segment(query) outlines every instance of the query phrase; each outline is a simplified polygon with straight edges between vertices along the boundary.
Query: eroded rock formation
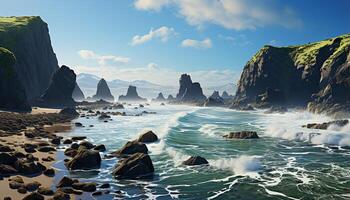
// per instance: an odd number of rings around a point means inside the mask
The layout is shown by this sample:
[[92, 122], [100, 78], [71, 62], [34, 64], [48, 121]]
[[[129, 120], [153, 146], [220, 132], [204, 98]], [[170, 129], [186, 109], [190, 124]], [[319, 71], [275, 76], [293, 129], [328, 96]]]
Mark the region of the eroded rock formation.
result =
[[119, 97], [119, 101], [147, 101], [147, 99], [140, 97], [137, 92], [137, 88], [135, 86], [131, 86], [131, 84], [128, 88], [127, 93], [126, 95], [120, 95]]
[[95, 100], [99, 100], [101, 99], [107, 101], [114, 101], [114, 96], [112, 95], [107, 83], [104, 78], [103, 80], [103, 78], [98, 82], [96, 94], [91, 98]]

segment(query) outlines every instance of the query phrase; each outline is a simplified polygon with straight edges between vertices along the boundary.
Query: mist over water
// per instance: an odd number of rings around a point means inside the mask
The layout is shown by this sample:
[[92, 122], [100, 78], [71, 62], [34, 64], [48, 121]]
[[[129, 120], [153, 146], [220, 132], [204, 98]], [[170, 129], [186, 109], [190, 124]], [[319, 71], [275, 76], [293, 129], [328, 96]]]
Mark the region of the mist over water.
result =
[[[71, 174], [84, 180], [92, 180], [103, 183], [107, 182], [112, 184], [115, 190], [121, 190], [124, 194], [120, 198], [138, 199], [142, 198], [159, 199], [247, 199], [345, 199], [349, 198], [350, 178], [350, 151], [346, 149], [350, 142], [350, 127], [330, 127], [330, 130], [316, 130], [301, 128], [303, 124], [330, 121], [330, 117], [311, 114], [307, 112], [292, 111], [285, 114], [266, 114], [262, 111], [243, 112], [220, 108], [206, 108], [172, 105], [161, 106], [157, 104], [152, 104], [144, 108], [134, 109], [135, 105], [129, 106], [124, 110], [129, 114], [138, 114], [145, 110], [157, 112], [157, 114], [138, 116], [112, 116], [113, 121], [106, 123], [99, 121], [97, 117], [81, 118], [75, 120], [84, 124], [86, 128], [76, 128], [64, 135], [84, 135], [96, 144], [105, 144], [109, 152], [116, 150], [124, 145], [127, 141], [135, 139], [145, 130], [153, 130], [160, 139], [157, 143], [147, 144], [155, 170], [153, 179], [139, 180], [116, 180], [111, 176], [111, 172], [118, 159], [103, 160], [100, 173], [82, 172]], [[260, 139], [254, 140], [227, 140], [222, 136], [232, 131], [249, 130], [258, 132]], [[181, 164], [191, 155], [199, 155], [209, 160], [209, 166], [188, 167]], [[114, 199], [112, 195], [102, 197], [97, 199]], [[94, 127], [89, 128], [92, 123]]]

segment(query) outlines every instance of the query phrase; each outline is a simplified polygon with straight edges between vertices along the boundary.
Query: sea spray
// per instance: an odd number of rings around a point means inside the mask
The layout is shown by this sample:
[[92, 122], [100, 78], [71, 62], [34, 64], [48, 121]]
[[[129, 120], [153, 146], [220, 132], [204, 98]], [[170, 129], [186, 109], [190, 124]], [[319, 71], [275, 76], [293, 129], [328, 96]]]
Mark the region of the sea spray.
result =
[[256, 172], [262, 169], [262, 166], [260, 161], [257, 157], [253, 156], [242, 155], [237, 158], [224, 158], [216, 160], [209, 160], [210, 165], [216, 168], [224, 170], [229, 170], [233, 172], [238, 175], [238, 174], [242, 175], [247, 174], [251, 172]]

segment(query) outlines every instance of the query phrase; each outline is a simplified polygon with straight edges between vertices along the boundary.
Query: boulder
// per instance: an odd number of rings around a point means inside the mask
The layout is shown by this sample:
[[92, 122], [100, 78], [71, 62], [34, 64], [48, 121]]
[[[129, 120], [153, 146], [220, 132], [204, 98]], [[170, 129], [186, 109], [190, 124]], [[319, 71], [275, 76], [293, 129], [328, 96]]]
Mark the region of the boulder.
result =
[[238, 132], [231, 132], [227, 135], [222, 136], [229, 139], [258, 139], [259, 137], [257, 133], [258, 132], [252, 131], [240, 131]]
[[48, 196], [52, 196], [54, 194], [53, 190], [49, 189], [51, 188], [43, 187], [39, 187], [38, 189], [38, 193], [42, 195]]
[[105, 145], [101, 144], [100, 145], [96, 145], [93, 149], [97, 151], [102, 152], [106, 151], [106, 149]]
[[1, 164], [0, 165], [0, 175], [4, 175], [13, 174], [18, 172], [15, 168], [9, 165]]
[[101, 159], [100, 155], [98, 151], [91, 150], [84, 148], [79, 148], [79, 149], [76, 155], [69, 161], [66, 164], [67, 167], [72, 170], [83, 169], [83, 170], [92, 169], [96, 169], [100, 168], [101, 164]]
[[59, 113], [63, 115], [74, 117], [74, 118], [79, 116], [79, 113], [72, 107], [66, 107], [62, 109]]
[[120, 161], [119, 162], [113, 171], [113, 175], [118, 178], [141, 178], [148, 175], [152, 174], [154, 172], [154, 168], [151, 160], [149, 156], [149, 155], [142, 153], [135, 153], [129, 157], [125, 158]]
[[139, 142], [146, 143], [156, 142], [158, 139], [157, 135], [152, 131], [146, 131], [148, 132], [141, 134], [143, 135], [140, 135], [137, 141]]
[[15, 156], [8, 153], [0, 153], [0, 164], [11, 165], [12, 165], [18, 160], [16, 156], [15, 158]]
[[131, 84], [128, 88], [127, 93], [128, 94], [119, 96], [119, 101], [135, 101], [133, 102], [142, 101], [147, 101], [147, 99], [140, 97], [137, 92], [137, 88], [135, 86], [131, 86]]
[[129, 155], [137, 153], [142, 153], [147, 154], [148, 152], [147, 146], [144, 144], [140, 142], [136, 141], [128, 141], [122, 148], [117, 151], [113, 152], [112, 155], [117, 156], [125, 155]]
[[108, 85], [106, 81], [103, 78], [98, 82], [96, 94], [91, 98], [94, 100], [102, 100], [110, 102], [113, 102], [114, 100], [114, 96], [112, 95]]
[[76, 81], [76, 76], [73, 70], [72, 70], [68, 67], [64, 65], [56, 71], [53, 75], [52, 79], [48, 88], [41, 97], [40, 102], [39, 100], [39, 105], [45, 106], [56, 107], [74, 106], [74, 101], [72, 97], [72, 94], [75, 87]]
[[31, 193], [24, 197], [22, 200], [43, 200], [45, 199], [44, 196], [36, 192], [32, 192], [34, 193]]
[[57, 188], [66, 187], [72, 187], [73, 183], [79, 182], [76, 180], [74, 180], [68, 177], [64, 176], [59, 182], [56, 186]]
[[208, 161], [204, 158], [200, 156], [191, 156], [191, 157], [182, 163], [185, 165], [190, 165], [188, 166], [198, 165], [202, 165], [209, 164]]
[[25, 175], [29, 175], [36, 174], [42, 172], [42, 169], [38, 162], [36, 163], [32, 161], [26, 160], [17, 160], [13, 165], [16, 170], [20, 173], [24, 174]]

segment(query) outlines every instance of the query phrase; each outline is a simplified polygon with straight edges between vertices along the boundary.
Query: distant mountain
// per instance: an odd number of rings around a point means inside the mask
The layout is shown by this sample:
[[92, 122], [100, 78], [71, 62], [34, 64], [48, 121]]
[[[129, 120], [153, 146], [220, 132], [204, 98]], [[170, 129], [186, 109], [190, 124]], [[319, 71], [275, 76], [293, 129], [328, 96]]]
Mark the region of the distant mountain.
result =
[[[126, 93], [130, 84], [137, 87], [138, 94], [143, 97], [150, 99], [154, 98], [158, 96], [159, 92], [161, 92], [166, 96], [170, 95], [168, 94], [176, 95], [180, 86], [166, 86], [160, 85], [144, 80], [126, 81], [117, 79], [110, 81], [106, 81], [111, 91], [114, 96], [118, 96]], [[77, 82], [79, 86], [84, 93], [86, 97], [90, 96], [95, 95], [98, 82], [101, 78], [92, 74], [82, 73], [77, 76]], [[233, 94], [235, 92], [235, 88], [233, 84], [225, 84], [227, 85], [222, 85], [206, 87], [207, 86], [203, 85], [203, 91], [205, 95], [209, 96], [214, 90], [218, 90], [221, 93], [226, 90], [229, 94]]]

